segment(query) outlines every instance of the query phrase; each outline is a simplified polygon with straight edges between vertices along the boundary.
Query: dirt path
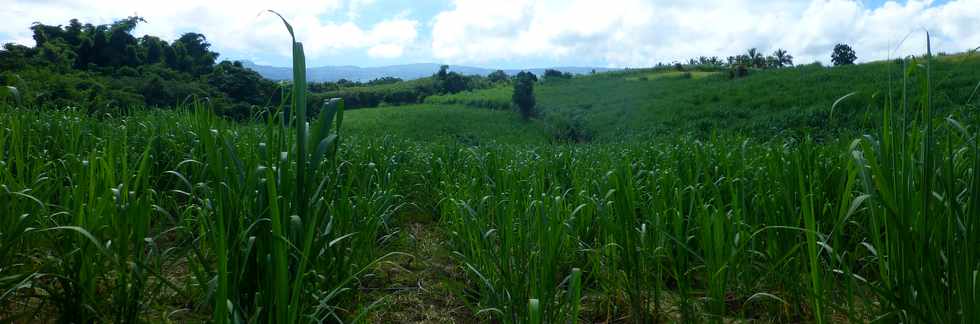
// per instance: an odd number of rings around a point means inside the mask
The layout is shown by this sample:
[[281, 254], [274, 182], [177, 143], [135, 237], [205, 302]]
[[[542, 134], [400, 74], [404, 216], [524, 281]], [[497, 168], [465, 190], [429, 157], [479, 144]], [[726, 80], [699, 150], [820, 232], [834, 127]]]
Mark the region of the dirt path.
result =
[[435, 222], [409, 222], [403, 226], [403, 232], [396, 246], [396, 250], [408, 253], [415, 257], [401, 256], [382, 266], [380, 274], [383, 283], [378, 291], [387, 295], [383, 304], [369, 317], [369, 322], [384, 323], [473, 323], [477, 322], [461, 298], [464, 288], [461, 269], [454, 264], [449, 251], [444, 247], [445, 239]]

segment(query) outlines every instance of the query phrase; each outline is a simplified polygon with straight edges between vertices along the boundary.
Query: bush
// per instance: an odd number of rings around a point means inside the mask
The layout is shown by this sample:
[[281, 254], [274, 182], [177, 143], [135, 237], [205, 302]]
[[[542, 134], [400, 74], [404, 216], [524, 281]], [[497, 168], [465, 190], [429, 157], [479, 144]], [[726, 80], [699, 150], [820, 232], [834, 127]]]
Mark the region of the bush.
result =
[[592, 140], [592, 132], [588, 130], [583, 121], [581, 115], [577, 114], [565, 114], [557, 113], [547, 115], [547, 127], [552, 137], [552, 141], [556, 143], [585, 143]]
[[729, 70], [729, 78], [731, 79], [742, 78], [748, 76], [749, 72], [747, 67], [744, 65], [740, 64], [733, 67]]

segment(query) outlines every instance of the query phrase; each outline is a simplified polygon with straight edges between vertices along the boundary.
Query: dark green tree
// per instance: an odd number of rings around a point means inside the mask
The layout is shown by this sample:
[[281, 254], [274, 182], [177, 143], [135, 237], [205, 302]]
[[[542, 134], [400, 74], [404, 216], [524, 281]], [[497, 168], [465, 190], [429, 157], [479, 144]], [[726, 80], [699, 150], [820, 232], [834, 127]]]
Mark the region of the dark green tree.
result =
[[439, 93], [457, 93], [468, 89], [468, 81], [466, 77], [458, 73], [448, 71], [449, 67], [448, 65], [442, 65], [439, 70], [434, 76], [436, 82], [436, 86]]
[[455, 72], [451, 72], [447, 74], [446, 78], [443, 83], [445, 92], [448, 93], [456, 93], [461, 92], [468, 89], [467, 78], [460, 74]]
[[546, 69], [544, 73], [544, 80], [549, 81], [563, 79], [568, 79], [572, 78], [572, 74], [570, 73], [564, 73], [558, 70], [554, 69]]
[[30, 65], [36, 51], [36, 49], [25, 46], [12, 43], [3, 44], [3, 48], [0, 52], [0, 71], [9, 71], [25, 67]]
[[165, 65], [175, 70], [178, 65], [178, 59], [176, 51], [174, 47], [164, 42], [161, 46], [162, 51], [163, 55], [163, 61]]
[[534, 115], [534, 109], [536, 104], [534, 94], [534, 85], [538, 78], [532, 73], [523, 71], [517, 74], [513, 89], [512, 102], [517, 107], [521, 117], [526, 120], [530, 118]]
[[100, 65], [116, 67], [127, 66], [133, 67], [141, 64], [137, 52], [138, 40], [130, 34], [140, 22], [145, 22], [142, 17], [133, 16], [122, 20], [117, 21], [110, 26], [107, 33], [103, 33], [102, 37], [107, 40], [105, 46], [96, 46], [104, 60]]
[[77, 48], [80, 44], [82, 36], [82, 31], [83, 25], [76, 19], [71, 19], [69, 25], [65, 29], [63, 34], [65, 42], [69, 44], [72, 48]]
[[505, 82], [509, 80], [509, 76], [502, 70], [496, 70], [488, 75], [487, 77], [489, 81], [494, 83]]
[[69, 69], [74, 65], [76, 57], [76, 53], [72, 50], [70, 46], [60, 39], [55, 39], [57, 40], [45, 42], [43, 46], [40, 47], [39, 51], [40, 57], [50, 65], [59, 71], [65, 71]]
[[139, 40], [139, 46], [142, 50], [143, 62], [146, 64], [153, 64], [163, 62], [164, 58], [164, 48], [165, 42], [154, 36], [146, 35]]
[[46, 25], [36, 22], [29, 28], [33, 31], [33, 36], [32, 36], [35, 41], [35, 47], [39, 48], [44, 45], [47, 41], [62, 38], [64, 33], [60, 25], [58, 26]]
[[177, 40], [172, 44], [175, 48], [179, 46], [182, 50], [177, 49], [178, 65], [178, 70], [196, 75], [208, 74], [218, 57], [218, 53], [210, 51], [210, 45], [204, 35], [197, 33], [185, 33]]
[[844, 65], [853, 65], [857, 58], [856, 53], [849, 45], [843, 43], [835, 45], [831, 58], [832, 58], [832, 62], [835, 66]]
[[272, 81], [265, 79], [255, 71], [246, 68], [238, 61], [234, 62], [224, 61], [214, 67], [213, 72], [207, 75], [207, 83], [228, 95], [228, 97], [234, 100], [257, 105], [265, 104], [271, 97], [277, 86]]

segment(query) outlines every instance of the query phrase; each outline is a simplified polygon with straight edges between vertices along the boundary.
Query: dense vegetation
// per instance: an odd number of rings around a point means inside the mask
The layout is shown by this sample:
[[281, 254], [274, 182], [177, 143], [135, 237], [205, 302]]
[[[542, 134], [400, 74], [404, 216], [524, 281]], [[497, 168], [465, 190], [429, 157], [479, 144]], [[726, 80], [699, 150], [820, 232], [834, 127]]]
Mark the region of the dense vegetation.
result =
[[[255, 322], [355, 322], [384, 309], [375, 292], [385, 289], [386, 270], [413, 259], [398, 248], [410, 215], [425, 214], [433, 218], [461, 280], [456, 292], [476, 320], [504, 323], [612, 322], [842, 322], [971, 323], [979, 321], [977, 275], [980, 270], [980, 158], [977, 123], [980, 58], [968, 55], [926, 57], [829, 68], [816, 65], [764, 70], [750, 66], [744, 78], [731, 78], [721, 70], [667, 67], [570, 78], [556, 75], [536, 82], [524, 74], [537, 115], [526, 121], [509, 108], [519, 96], [506, 76], [494, 75], [499, 86], [466, 92], [448, 72], [423, 81], [442, 84], [420, 105], [344, 111], [345, 101], [322, 101], [298, 72], [263, 120], [238, 124], [219, 117], [217, 103], [199, 100], [171, 109], [132, 109], [104, 116], [77, 109], [18, 103], [14, 94], [0, 102], [0, 320], [101, 322], [174, 321]], [[293, 42], [294, 71], [306, 70], [302, 44]], [[383, 82], [363, 87], [372, 92], [412, 83]], [[102, 75], [99, 68], [62, 74]]]
[[408, 81], [403, 81], [395, 79], [382, 79], [374, 80], [365, 84], [341, 81], [316, 84], [312, 87], [314, 103], [331, 98], [343, 98], [350, 108], [377, 107], [383, 105], [400, 105], [422, 103], [428, 96], [439, 95], [449, 95], [467, 91], [489, 88], [493, 86], [509, 83], [509, 77], [502, 71], [497, 71], [486, 77], [477, 75], [469, 76], [450, 71], [448, 66], [443, 65], [438, 72], [431, 77]]
[[219, 54], [210, 50], [210, 45], [204, 35], [196, 33], [186, 33], [171, 43], [150, 35], [137, 38], [130, 34], [143, 19], [139, 17], [132, 17], [107, 25], [83, 24], [77, 20], [71, 20], [67, 26], [54, 26], [37, 23], [31, 26], [35, 47], [6, 43], [0, 55], [0, 85], [17, 87], [24, 106], [63, 107], [75, 107], [94, 114], [118, 114], [130, 108], [149, 106], [170, 107], [198, 99], [208, 98], [219, 114], [242, 120], [260, 111], [257, 107], [269, 107], [277, 105], [280, 98], [279, 86], [236, 62], [216, 62]]
[[[37, 23], [32, 26], [35, 47], [8, 43], [0, 51], [0, 86], [14, 87], [19, 91], [23, 106], [75, 107], [96, 115], [121, 113], [126, 110], [141, 107], [171, 107], [206, 98], [219, 115], [237, 120], [245, 120], [267, 115], [270, 108], [277, 106], [282, 97], [282, 87], [237, 62], [225, 61], [216, 63], [220, 53], [212, 52], [204, 34], [187, 33], [171, 43], [151, 35], [135, 38], [131, 33], [143, 18], [131, 17], [108, 25], [83, 24], [74, 18], [67, 26], [54, 26]], [[449, 70], [444, 66], [432, 77], [409, 81], [392, 78], [382, 78], [363, 83], [345, 80], [309, 84], [309, 104], [316, 110], [325, 99], [344, 98], [349, 109], [358, 108], [421, 103], [427, 96], [487, 88], [510, 80], [501, 70], [490, 76], [466, 76]]]

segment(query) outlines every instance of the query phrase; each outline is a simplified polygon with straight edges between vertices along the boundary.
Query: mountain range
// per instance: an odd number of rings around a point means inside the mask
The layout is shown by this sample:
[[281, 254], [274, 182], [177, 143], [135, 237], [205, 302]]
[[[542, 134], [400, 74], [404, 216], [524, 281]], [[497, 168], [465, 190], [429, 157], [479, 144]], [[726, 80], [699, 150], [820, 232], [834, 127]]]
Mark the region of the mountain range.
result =
[[[316, 82], [335, 81], [342, 79], [364, 82], [384, 77], [394, 77], [406, 80], [416, 79], [431, 76], [439, 70], [441, 64], [431, 63], [408, 64], [374, 67], [340, 66], [327, 66], [307, 68], [307, 80]], [[276, 80], [292, 80], [292, 69], [288, 67], [282, 67], [263, 65], [259, 65], [249, 61], [242, 61], [243, 66], [254, 70], [267, 79]], [[521, 71], [529, 71], [539, 76], [543, 74], [546, 69], [553, 69], [574, 74], [587, 74], [593, 72], [604, 72], [618, 69], [591, 67], [554, 67], [552, 68], [510, 69], [502, 69], [509, 75], [513, 75]], [[492, 73], [495, 69], [455, 65], [450, 65], [449, 70], [455, 72], [466, 75], [485, 75]]]

